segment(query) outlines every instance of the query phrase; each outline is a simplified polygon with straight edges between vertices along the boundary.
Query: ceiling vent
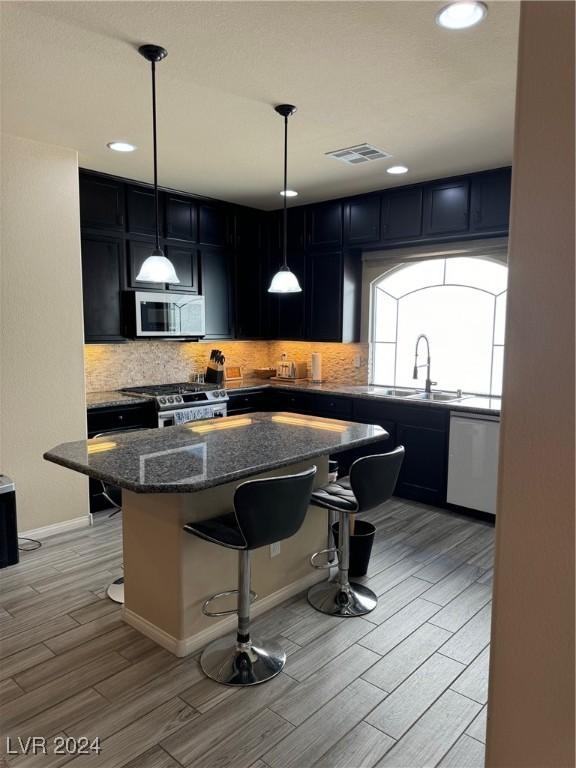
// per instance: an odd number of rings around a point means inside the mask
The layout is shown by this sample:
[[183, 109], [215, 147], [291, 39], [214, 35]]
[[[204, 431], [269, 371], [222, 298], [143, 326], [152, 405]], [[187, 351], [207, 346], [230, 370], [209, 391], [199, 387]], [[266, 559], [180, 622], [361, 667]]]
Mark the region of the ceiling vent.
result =
[[385, 152], [369, 144], [366, 143], [325, 153], [329, 157], [345, 163], [354, 165], [371, 161], [391, 158], [390, 154]]

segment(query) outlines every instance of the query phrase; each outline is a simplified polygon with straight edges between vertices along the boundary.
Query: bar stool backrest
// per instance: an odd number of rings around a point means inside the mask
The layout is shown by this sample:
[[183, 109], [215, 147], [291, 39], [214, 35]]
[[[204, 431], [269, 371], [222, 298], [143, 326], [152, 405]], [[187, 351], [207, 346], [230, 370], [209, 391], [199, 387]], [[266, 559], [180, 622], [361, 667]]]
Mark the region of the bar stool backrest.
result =
[[234, 506], [238, 524], [246, 542], [247, 549], [256, 549], [289, 538], [299, 530], [307, 512], [317, 467], [313, 467], [300, 474], [246, 481], [237, 487], [234, 497]]
[[352, 465], [350, 471], [350, 485], [358, 503], [358, 512], [368, 511], [390, 499], [393, 494], [404, 457], [405, 450], [402, 445], [387, 453], [363, 457], [356, 460]]

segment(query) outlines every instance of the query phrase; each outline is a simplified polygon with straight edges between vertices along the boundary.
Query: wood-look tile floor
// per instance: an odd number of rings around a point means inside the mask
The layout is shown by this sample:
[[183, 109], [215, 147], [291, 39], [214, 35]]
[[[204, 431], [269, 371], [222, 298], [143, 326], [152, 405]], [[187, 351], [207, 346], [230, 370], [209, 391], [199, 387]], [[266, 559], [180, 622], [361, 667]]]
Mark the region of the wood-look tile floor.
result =
[[284, 672], [270, 683], [240, 690], [220, 686], [203, 677], [196, 658], [178, 659], [122, 622], [119, 607], [105, 598], [105, 586], [121, 573], [121, 519], [104, 519], [92, 528], [49, 538], [38, 552], [23, 553], [19, 565], [0, 571], [0, 720], [3, 751], [9, 735], [13, 746], [18, 737], [57, 736], [101, 738], [101, 755], [4, 755], [0, 762], [15, 768], [94, 765], [103, 768], [313, 768], [370, 768], [374, 766], [465, 768], [483, 767], [485, 734], [494, 528], [432, 508], [393, 499], [369, 517], [378, 527], [367, 583], [380, 596], [376, 610], [363, 618], [337, 619], [314, 611], [303, 594], [254, 621], [253, 635], [281, 636], [289, 657]]

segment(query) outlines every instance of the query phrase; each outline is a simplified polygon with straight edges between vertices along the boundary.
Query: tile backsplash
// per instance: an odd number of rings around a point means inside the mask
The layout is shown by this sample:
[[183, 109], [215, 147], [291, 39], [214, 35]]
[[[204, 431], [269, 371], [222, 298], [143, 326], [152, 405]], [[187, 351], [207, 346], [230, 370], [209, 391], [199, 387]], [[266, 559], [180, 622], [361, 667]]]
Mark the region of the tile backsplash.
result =
[[189, 381], [192, 373], [204, 371], [211, 348], [219, 348], [226, 357], [227, 364], [243, 366], [245, 380], [254, 377], [254, 368], [275, 366], [282, 353], [286, 353], [288, 359], [307, 362], [310, 368], [311, 352], [321, 352], [322, 358], [323, 380], [346, 384], [366, 384], [368, 379], [368, 346], [364, 344], [350, 344], [280, 341], [220, 341], [193, 343], [162, 341], [138, 341], [119, 344], [85, 345], [85, 366], [86, 392], [92, 392], [118, 389], [123, 387]]

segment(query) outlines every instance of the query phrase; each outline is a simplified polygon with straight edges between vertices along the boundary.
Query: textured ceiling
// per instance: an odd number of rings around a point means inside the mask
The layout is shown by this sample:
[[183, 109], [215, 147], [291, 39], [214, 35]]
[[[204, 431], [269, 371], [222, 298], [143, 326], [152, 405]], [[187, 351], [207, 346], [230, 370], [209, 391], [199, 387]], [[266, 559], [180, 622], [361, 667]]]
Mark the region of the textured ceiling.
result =
[[[78, 149], [82, 166], [146, 181], [151, 181], [150, 96], [149, 66], [136, 52], [137, 45], [148, 41], [166, 46], [170, 55], [158, 67], [160, 183], [167, 186], [269, 209], [279, 207], [282, 170], [282, 123], [271, 107], [278, 102], [294, 102], [299, 110], [290, 123], [289, 185], [300, 192], [297, 204], [511, 163], [519, 3], [502, 0], [490, 3], [488, 18], [476, 28], [453, 33], [438, 27], [433, 20], [442, 2], [222, 2], [211, 0], [203, 2], [2, 2], [2, 121], [5, 132]], [[325, 152], [367, 141], [394, 155], [392, 160], [349, 166], [323, 156]], [[117, 154], [106, 149], [106, 142], [116, 139], [130, 141], [140, 148], [132, 154]], [[394, 178], [384, 172], [394, 162], [408, 165], [410, 173]]]

